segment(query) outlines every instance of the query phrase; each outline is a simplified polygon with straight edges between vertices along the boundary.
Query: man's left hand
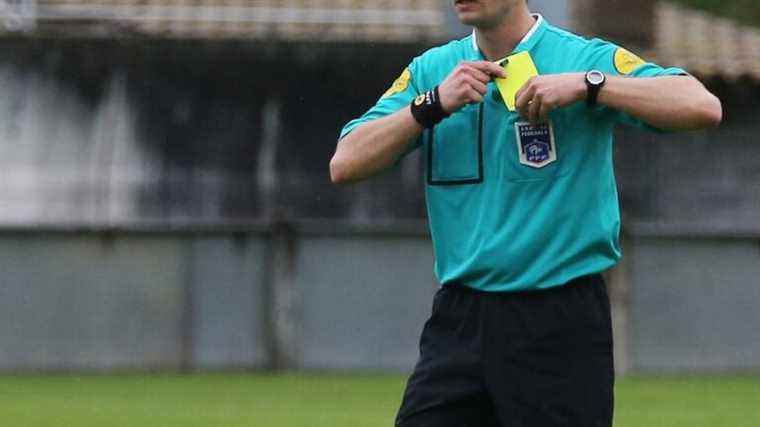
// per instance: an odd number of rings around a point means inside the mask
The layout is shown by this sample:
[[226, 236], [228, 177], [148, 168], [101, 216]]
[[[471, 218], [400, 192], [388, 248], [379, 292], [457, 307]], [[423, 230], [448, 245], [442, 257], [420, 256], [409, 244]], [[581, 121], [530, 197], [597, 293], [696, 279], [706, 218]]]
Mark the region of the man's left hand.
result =
[[531, 78], [516, 94], [516, 108], [523, 119], [535, 124], [547, 121], [549, 117], [549, 113], [555, 109], [565, 107], [586, 98], [587, 90], [584, 73], [569, 73], [567, 74], [544, 75]]

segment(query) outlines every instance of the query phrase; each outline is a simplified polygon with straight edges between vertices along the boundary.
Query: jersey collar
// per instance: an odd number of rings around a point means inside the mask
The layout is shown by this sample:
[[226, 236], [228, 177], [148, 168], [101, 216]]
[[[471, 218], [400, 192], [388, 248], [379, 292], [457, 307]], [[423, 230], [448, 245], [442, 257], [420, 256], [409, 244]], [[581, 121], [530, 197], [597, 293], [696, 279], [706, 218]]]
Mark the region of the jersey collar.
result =
[[[536, 21], [533, 26], [515, 48], [513, 53], [524, 51], [529, 51], [539, 40], [547, 24], [546, 21], [541, 14], [532, 14]], [[477, 43], [477, 35], [475, 30], [473, 29], [471, 38], [472, 42], [472, 47], [477, 54], [483, 56]]]

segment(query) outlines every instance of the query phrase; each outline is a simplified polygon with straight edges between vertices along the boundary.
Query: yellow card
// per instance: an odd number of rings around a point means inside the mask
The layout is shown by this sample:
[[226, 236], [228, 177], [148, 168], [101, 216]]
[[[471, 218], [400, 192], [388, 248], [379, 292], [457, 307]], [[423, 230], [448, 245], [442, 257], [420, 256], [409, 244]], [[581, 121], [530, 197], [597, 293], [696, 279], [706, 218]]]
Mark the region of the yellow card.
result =
[[508, 62], [503, 65], [507, 76], [506, 78], [496, 78], [495, 81], [503, 100], [510, 111], [515, 111], [516, 93], [530, 78], [538, 75], [537, 69], [528, 51], [512, 55], [506, 58]]

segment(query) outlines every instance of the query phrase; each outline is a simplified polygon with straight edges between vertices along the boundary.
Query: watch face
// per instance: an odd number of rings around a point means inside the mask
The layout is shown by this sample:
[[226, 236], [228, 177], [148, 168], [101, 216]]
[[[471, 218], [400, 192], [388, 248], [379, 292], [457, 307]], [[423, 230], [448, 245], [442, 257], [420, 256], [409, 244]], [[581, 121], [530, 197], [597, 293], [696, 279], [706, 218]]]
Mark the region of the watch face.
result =
[[595, 85], [599, 85], [603, 83], [605, 79], [605, 78], [604, 74], [599, 71], [593, 70], [595, 71], [590, 71], [587, 75], [587, 79], [590, 84]]

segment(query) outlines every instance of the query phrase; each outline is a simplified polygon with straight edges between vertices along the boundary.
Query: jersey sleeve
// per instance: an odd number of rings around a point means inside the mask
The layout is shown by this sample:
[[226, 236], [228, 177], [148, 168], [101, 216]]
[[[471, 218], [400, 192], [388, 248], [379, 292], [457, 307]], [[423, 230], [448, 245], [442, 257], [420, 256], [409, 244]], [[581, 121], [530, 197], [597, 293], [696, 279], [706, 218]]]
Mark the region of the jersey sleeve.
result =
[[[421, 93], [418, 84], [417, 86], [419, 69], [416, 59], [410, 63], [410, 64], [392, 84], [376, 103], [376, 104], [360, 117], [352, 120], [344, 126], [340, 133], [340, 140], [356, 128], [364, 123], [378, 119], [394, 113], [407, 106]], [[417, 148], [420, 144], [420, 138], [410, 146], [405, 155]]]
[[[624, 48], [602, 40], [595, 40], [592, 44], [592, 53], [589, 59], [591, 69], [595, 68], [610, 76], [622, 76], [634, 78], [646, 78], [664, 76], [690, 75], [684, 70], [676, 67], [665, 68], [652, 62], [648, 62]], [[621, 123], [656, 132], [661, 131], [649, 125], [639, 119], [621, 111], [609, 109], [610, 117], [616, 122]]]

